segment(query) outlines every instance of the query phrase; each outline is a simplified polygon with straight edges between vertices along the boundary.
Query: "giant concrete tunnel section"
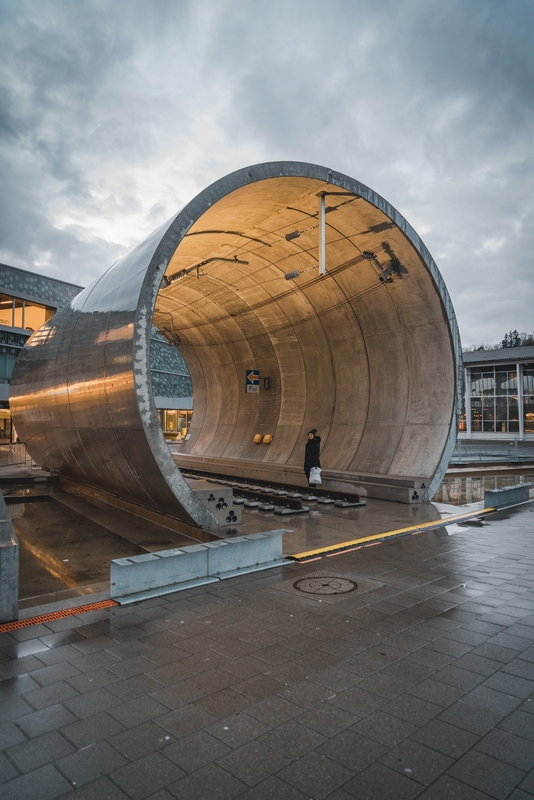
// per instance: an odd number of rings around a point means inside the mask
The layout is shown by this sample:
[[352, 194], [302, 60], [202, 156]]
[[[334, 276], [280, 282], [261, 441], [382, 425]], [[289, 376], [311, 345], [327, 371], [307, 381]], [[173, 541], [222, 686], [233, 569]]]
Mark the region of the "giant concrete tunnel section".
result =
[[[461, 388], [461, 360], [458, 330], [450, 298], [434, 260], [407, 221], [379, 195], [352, 178], [320, 166], [294, 162], [276, 162], [247, 167], [218, 180], [119, 261], [32, 336], [18, 360], [11, 382], [11, 403], [16, 429], [35, 460], [64, 478], [199, 527], [211, 525], [211, 516], [194, 496], [169, 453], [157, 417], [150, 376], [149, 357], [151, 326], [156, 326], [183, 355], [192, 375], [195, 415], [189, 437], [181, 446], [178, 464], [257, 479], [305, 484], [302, 465], [307, 430], [315, 427], [321, 435], [324, 486], [408, 502], [428, 501], [441, 481], [454, 446]], [[245, 391], [246, 370], [260, 371], [260, 391]]]

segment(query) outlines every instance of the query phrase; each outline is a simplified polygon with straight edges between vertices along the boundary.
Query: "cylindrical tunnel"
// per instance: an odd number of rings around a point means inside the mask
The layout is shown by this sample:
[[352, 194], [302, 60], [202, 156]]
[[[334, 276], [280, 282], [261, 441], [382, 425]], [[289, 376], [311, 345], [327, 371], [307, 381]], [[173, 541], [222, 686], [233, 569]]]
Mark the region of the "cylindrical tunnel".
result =
[[[321, 435], [324, 485], [407, 502], [430, 499], [442, 478], [454, 445], [461, 387], [459, 336], [451, 301], [436, 265], [416, 233], [395, 209], [373, 191], [345, 175], [311, 164], [283, 162], [257, 165], [237, 171], [213, 184], [117, 263], [31, 337], [18, 362], [11, 382], [11, 402], [16, 428], [35, 460], [68, 478], [199, 526], [210, 525], [210, 515], [192, 494], [170, 456], [159, 425], [151, 385], [149, 358], [151, 328], [155, 325], [186, 360], [193, 381], [194, 415], [189, 438], [182, 443], [178, 462], [257, 479], [303, 481], [302, 462], [307, 431], [315, 427]], [[252, 385], [259, 390], [247, 391], [246, 374], [254, 370], [260, 373]], [[319, 268], [322, 226], [326, 259], [324, 275]]]

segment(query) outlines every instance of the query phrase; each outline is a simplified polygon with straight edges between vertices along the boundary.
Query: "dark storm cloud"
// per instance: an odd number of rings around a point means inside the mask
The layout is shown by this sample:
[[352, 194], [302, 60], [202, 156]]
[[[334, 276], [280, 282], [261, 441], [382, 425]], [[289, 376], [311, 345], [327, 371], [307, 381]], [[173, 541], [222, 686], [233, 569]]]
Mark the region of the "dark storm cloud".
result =
[[[227, 22], [226, 38], [234, 37], [233, 60], [226, 68], [235, 74], [234, 116], [266, 150], [291, 157], [327, 163], [356, 176], [386, 196], [418, 228], [440, 264], [456, 306], [463, 335], [467, 341], [498, 341], [509, 327], [534, 330], [532, 266], [533, 206], [532, 202], [534, 83], [531, 37], [534, 20], [534, 6], [525, 2], [436, 2], [330, 3], [326, 9], [318, 3], [278, 5], [279, 16], [262, 20], [264, 35], [270, 39], [271, 55], [244, 35], [251, 22], [250, 12], [243, 25]], [[280, 38], [283, 43], [281, 56], [276, 50]]]
[[70, 29], [74, 7], [61, 9], [45, 3], [36, 5], [33, 10], [26, 4], [3, 3], [2, 8], [2, 109], [3, 133], [0, 143], [2, 189], [0, 195], [0, 238], [4, 262], [31, 268], [36, 262], [50, 265], [49, 272], [65, 279], [83, 279], [82, 263], [86, 262], [89, 273], [98, 255], [110, 256], [108, 243], [95, 241], [88, 246], [71, 231], [57, 229], [50, 219], [51, 205], [59, 192], [64, 198], [87, 197], [84, 174], [78, 157], [79, 151], [86, 148], [91, 121], [90, 106], [106, 71], [121, 52], [110, 36], [90, 24], [80, 4], [76, 22], [76, 30]]
[[322, 163], [353, 175], [387, 197], [418, 229], [441, 268], [456, 308], [464, 341], [498, 341], [507, 329], [534, 330], [531, 269], [534, 234], [532, 197], [534, 82], [531, 41], [534, 8], [528, 0], [458, 0], [352, 1], [285, 0], [256, 3], [235, 0], [82, 2], [24, 0], [0, 3], [2, 58], [0, 66], [0, 156], [1, 160], [0, 260], [86, 283], [193, 194], [224, 173], [253, 162], [288, 158]]
[[[191, 115], [191, 70], [198, 61], [198, 34], [203, 29], [202, 16], [183, 2], [87, 2], [75, 3], [46, 0], [12, 3], [0, 2], [2, 59], [0, 66], [0, 97], [2, 101], [0, 136], [0, 258], [6, 262], [87, 284], [140, 237], [136, 219], [130, 223], [130, 236], [124, 234], [130, 216], [144, 207], [135, 175], [136, 166], [148, 164], [162, 152], [172, 152], [174, 137], [187, 135], [187, 120]], [[146, 233], [168, 215], [164, 208], [157, 214], [145, 209]], [[122, 221], [116, 232], [94, 224], [100, 217], [103, 223], [112, 218]]]

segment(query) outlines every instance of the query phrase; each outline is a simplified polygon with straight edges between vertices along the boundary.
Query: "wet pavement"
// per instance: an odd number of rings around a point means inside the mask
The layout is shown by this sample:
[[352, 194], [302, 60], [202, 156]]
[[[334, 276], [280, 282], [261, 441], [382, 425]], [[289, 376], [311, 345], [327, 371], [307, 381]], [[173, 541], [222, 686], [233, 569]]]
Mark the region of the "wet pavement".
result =
[[[22, 609], [75, 597], [109, 592], [109, 561], [113, 559], [195, 544], [189, 537], [106, 504], [62, 491], [56, 483], [48, 481], [48, 473], [34, 470], [30, 476], [39, 482], [26, 485], [20, 482], [25, 476], [16, 471], [10, 477], [10, 483], [5, 482], [5, 475], [0, 474], [2, 488], [20, 544], [20, 597]], [[411, 505], [368, 499], [365, 507], [341, 508], [310, 501], [310, 513], [284, 516], [243, 507], [242, 525], [235, 527], [236, 536], [282, 528], [286, 529], [283, 548], [286, 555], [441, 519], [457, 513], [455, 506], [468, 504], [468, 510], [482, 508], [484, 489], [501, 487], [534, 478], [533, 474], [507, 475], [502, 476], [488, 475], [449, 477], [440, 488], [433, 503]]]
[[81, 594], [109, 591], [109, 564], [111, 559], [126, 557], [196, 543], [192, 539], [177, 532], [110, 506], [99, 507], [77, 496], [61, 491], [56, 484], [25, 487], [16, 484], [4, 489], [4, 495], [20, 546], [20, 576], [19, 597], [23, 608]]
[[[56, 620], [0, 635], [0, 775], [2, 800], [39, 800], [74, 795], [80, 800], [264, 799], [365, 800], [423, 798], [427, 800], [527, 799], [534, 795], [534, 506], [530, 504], [492, 516], [484, 527], [465, 527], [452, 536], [427, 533], [304, 565], [294, 564], [142, 602]], [[300, 592], [293, 584], [304, 579], [306, 589], [321, 587], [319, 595]], [[335, 586], [352, 590], [342, 594], [323, 594]]]
[[[24, 608], [73, 596], [77, 593], [90, 594], [108, 589], [110, 560], [197, 543], [176, 532], [127, 513], [119, 509], [98, 507], [77, 496], [63, 492], [56, 486], [33, 489], [34, 493], [44, 491], [44, 496], [20, 504], [12, 505], [20, 488], [13, 489], [7, 499], [20, 546], [20, 597]], [[284, 537], [284, 553], [288, 554], [402, 527], [440, 519], [440, 512], [431, 504], [409, 506], [385, 501], [369, 500], [365, 507], [344, 509], [315, 503], [310, 505], [310, 513], [283, 517], [248, 508], [243, 509], [243, 523], [234, 530], [240, 535], [283, 528], [289, 531]]]
[[280, 528], [290, 529], [284, 536], [283, 550], [285, 554], [289, 554], [308, 550], [400, 528], [440, 519], [441, 515], [433, 504], [410, 505], [372, 499], [368, 499], [365, 506], [345, 509], [317, 503], [309, 503], [310, 513], [291, 515], [284, 517], [251, 509], [243, 509], [243, 533], [252, 533]]

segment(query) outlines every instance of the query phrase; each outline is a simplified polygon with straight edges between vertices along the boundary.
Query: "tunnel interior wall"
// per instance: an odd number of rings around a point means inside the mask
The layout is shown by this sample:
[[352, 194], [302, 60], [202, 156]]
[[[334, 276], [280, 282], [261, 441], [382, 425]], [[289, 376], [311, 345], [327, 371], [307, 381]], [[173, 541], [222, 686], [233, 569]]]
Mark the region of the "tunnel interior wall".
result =
[[[204, 276], [188, 275], [159, 291], [155, 319], [164, 330], [172, 326], [193, 378], [195, 413], [190, 439], [182, 444], [181, 453], [212, 458], [256, 460], [272, 464], [301, 465], [306, 432], [316, 427], [322, 436], [323, 462], [331, 470], [432, 479], [447, 443], [455, 404], [456, 362], [447, 311], [423, 255], [383, 210], [362, 198], [332, 196], [332, 205], [340, 205], [327, 216], [327, 274], [321, 278], [314, 269], [289, 282], [283, 273], [308, 269], [317, 263], [317, 193], [332, 188], [327, 182], [299, 178], [273, 179], [245, 186], [215, 203], [192, 227], [170, 260], [167, 276], [212, 258]], [[245, 393], [245, 369], [256, 368], [270, 380], [270, 389], [254, 394]], [[402, 270], [391, 282], [380, 280], [376, 262], [387, 268], [393, 253]], [[252, 441], [257, 433], [273, 435], [270, 446], [259, 446]], [[284, 234], [300, 227], [313, 229], [288, 242]], [[217, 256], [249, 262], [242, 265], [216, 260]], [[363, 252], [375, 254], [376, 261], [365, 258]]]

